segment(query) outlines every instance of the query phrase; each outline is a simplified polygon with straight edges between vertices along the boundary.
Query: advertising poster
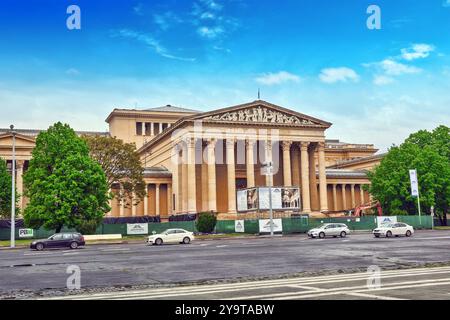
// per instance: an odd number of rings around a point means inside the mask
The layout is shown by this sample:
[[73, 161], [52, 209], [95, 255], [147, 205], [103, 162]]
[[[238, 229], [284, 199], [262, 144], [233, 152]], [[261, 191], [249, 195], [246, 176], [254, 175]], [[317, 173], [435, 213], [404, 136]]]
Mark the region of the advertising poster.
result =
[[[270, 219], [260, 219], [259, 222], [259, 229], [260, 233], [270, 233]], [[276, 232], [282, 232], [282, 219], [273, 219], [273, 231]]]
[[240, 190], [238, 191], [237, 192], [237, 209], [239, 212], [246, 211], [247, 211], [247, 190]]
[[395, 223], [397, 222], [397, 217], [395, 216], [378, 216], [377, 219], [377, 226], [379, 227], [384, 224]]
[[148, 224], [146, 223], [140, 223], [136, 224], [127, 224], [127, 234], [130, 235], [147, 235], [148, 233]]
[[299, 188], [282, 188], [281, 190], [282, 206], [283, 209], [300, 209], [300, 193]]
[[244, 221], [245, 220], [235, 220], [235, 232], [238, 233], [243, 233], [245, 232]]

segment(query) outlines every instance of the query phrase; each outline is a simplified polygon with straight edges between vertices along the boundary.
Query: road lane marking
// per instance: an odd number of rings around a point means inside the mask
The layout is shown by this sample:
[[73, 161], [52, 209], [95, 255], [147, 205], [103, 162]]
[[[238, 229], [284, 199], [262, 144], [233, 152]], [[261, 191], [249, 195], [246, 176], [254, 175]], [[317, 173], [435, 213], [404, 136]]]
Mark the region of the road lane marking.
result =
[[[206, 286], [208, 285], [156, 289], [152, 288], [144, 290], [123, 292], [106, 293], [100, 294], [61, 297], [64, 299], [116, 299], [150, 298], [161, 298], [191, 295], [202, 295], [214, 293], [220, 293], [242, 291], [246, 290], [272, 288], [276, 286], [311, 284], [321, 284], [366, 280], [368, 276], [366, 273], [308, 278], [298, 278], [295, 280], [291, 279], [258, 281], [254, 282], [231, 284], [224, 284], [213, 286]], [[441, 273], [450, 273], [449, 268], [431, 268], [426, 270], [420, 269], [410, 272], [415, 269], [399, 270], [391, 272], [382, 272], [382, 279], [401, 277], [407, 277], [425, 275], [433, 275]], [[368, 286], [357, 286], [357, 289], [365, 288]], [[328, 289], [319, 289], [315, 292], [320, 291], [324, 292]], [[256, 299], [263, 298], [266, 296], [255, 296]], [[428, 281], [424, 279], [418, 282]], [[288, 293], [291, 295], [298, 293]], [[275, 295], [270, 295], [267, 297], [272, 297]], [[436, 269], [441, 271], [432, 271]], [[394, 285], [392, 283], [385, 285]], [[336, 290], [342, 290], [341, 287]], [[313, 292], [304, 292], [304, 294]], [[353, 286], [349, 288], [355, 289]], [[246, 299], [249, 297], [243, 297]]]
[[[308, 294], [302, 294], [286, 296], [277, 298], [270, 297], [266, 299], [275, 300], [286, 300], [306, 298], [314, 298], [333, 295], [351, 293], [353, 292], [358, 293], [366, 291], [388, 291], [409, 288], [414, 288], [432, 286], [450, 285], [450, 281], [434, 283], [424, 283], [412, 284], [397, 286], [383, 287], [379, 289], [363, 289], [347, 292], [342, 292], [342, 290], [347, 290], [347, 288], [339, 288], [339, 290], [320, 293], [314, 294], [316, 293]], [[252, 298], [246, 297], [243, 299], [250, 299]], [[438, 279], [438, 281], [444, 280], [445, 279]], [[450, 279], [446, 278], [445, 280], [450, 280]], [[234, 298], [229, 300], [235, 300]]]
[[377, 295], [369, 294], [358, 292], [349, 292], [347, 293], [343, 293], [346, 295], [358, 297], [367, 298], [371, 298], [379, 300], [407, 300], [409, 299], [390, 297]]
[[216, 246], [216, 248], [221, 248], [228, 247], [228, 245], [220, 245]]
[[[275, 280], [256, 281], [232, 284], [220, 284], [213, 287], [204, 285], [198, 286], [192, 286], [173, 288], [152, 289], [124, 292], [127, 293], [138, 294], [151, 292], [155, 294], [162, 294], [165, 292], [172, 294], [178, 292], [189, 291], [190, 293], [203, 291], [214, 290], [214, 288], [223, 290], [239, 288], [238, 290], [253, 288], [268, 287], [276, 285], [282, 285], [298, 283], [301, 284], [318, 284], [338, 282], [363, 280], [367, 279], [367, 274], [358, 274], [354, 274], [334, 276], [329, 276], [310, 278], [299, 278], [295, 279]], [[431, 270], [425, 270], [418, 272], [404, 272], [410, 270], [397, 270], [393, 272], [383, 272], [381, 277], [388, 278], [403, 276], [401, 277], [407, 276], [428, 275], [431, 271], [433, 274], [444, 273], [449, 273], [450, 270], [441, 271]], [[104, 293], [100, 296], [116, 295], [118, 293]], [[450, 269], [448, 268], [439, 268], [442, 269]]]
[[[331, 289], [321, 289], [321, 293], [315, 293], [311, 294], [310, 292], [298, 293], [287, 293], [267, 294], [250, 296], [246, 296], [229, 298], [231, 300], [254, 299], [260, 300], [261, 299], [266, 299], [283, 300], [290, 299], [294, 296], [298, 298], [302, 297], [309, 298], [317, 296], [323, 296], [341, 294], [346, 293], [345, 291], [351, 292], [353, 291], [357, 292], [370, 290], [371, 291], [378, 291], [378, 289], [371, 289], [367, 288], [367, 284], [362, 285], [342, 287]], [[444, 278], [442, 279], [427, 279], [415, 281], [410, 281], [386, 284], [379, 289], [384, 290], [388, 290], [393, 286], [397, 286], [402, 285], [394, 288], [405, 288], [412, 287], [419, 284], [436, 285], [444, 283], [450, 284], [450, 278]]]

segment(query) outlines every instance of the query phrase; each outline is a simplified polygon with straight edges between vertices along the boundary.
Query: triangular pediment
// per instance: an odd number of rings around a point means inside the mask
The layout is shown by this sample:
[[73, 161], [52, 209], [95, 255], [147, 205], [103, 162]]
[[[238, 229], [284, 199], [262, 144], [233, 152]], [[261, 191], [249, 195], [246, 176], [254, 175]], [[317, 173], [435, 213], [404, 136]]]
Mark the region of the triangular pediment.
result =
[[[15, 142], [16, 146], [21, 147], [34, 147], [35, 145], [35, 139], [31, 137], [20, 134], [16, 134], [15, 138]], [[0, 134], [0, 145], [3, 146], [12, 146], [13, 140], [13, 135], [10, 133], [6, 133], [4, 134]]]
[[221, 109], [200, 114], [193, 117], [190, 119], [197, 120], [201, 120], [217, 122], [233, 122], [257, 124], [271, 124], [295, 126], [314, 126], [327, 127], [331, 126], [331, 123], [302, 114], [295, 111], [278, 106], [264, 101], [259, 100], [251, 103]]

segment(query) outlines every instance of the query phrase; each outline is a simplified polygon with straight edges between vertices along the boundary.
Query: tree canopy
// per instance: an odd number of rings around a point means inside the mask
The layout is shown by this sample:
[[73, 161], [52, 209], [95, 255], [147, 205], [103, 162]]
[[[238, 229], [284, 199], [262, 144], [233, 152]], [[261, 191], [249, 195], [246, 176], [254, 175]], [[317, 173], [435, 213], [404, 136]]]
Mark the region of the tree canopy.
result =
[[[11, 214], [12, 182], [12, 176], [8, 173], [6, 161], [0, 158], [0, 218], [10, 218]], [[19, 196], [16, 191], [16, 203], [18, 202]], [[18, 209], [16, 206], [16, 213], [18, 213]]]
[[110, 189], [114, 189], [115, 184], [121, 183], [122, 188], [119, 192], [114, 193], [115, 197], [127, 207], [138, 204], [143, 199], [146, 194], [145, 189], [145, 184], [143, 178], [143, 173], [144, 169], [142, 166], [134, 144], [125, 143], [121, 140], [114, 137], [106, 136], [83, 136], [89, 147], [91, 157], [97, 161], [102, 167], [107, 178]]
[[416, 197], [411, 196], [409, 173], [409, 169], [416, 169], [418, 177], [420, 202], [422, 212], [430, 213], [430, 207], [434, 206], [436, 215], [446, 224], [446, 216], [450, 203], [450, 137], [449, 128], [445, 126], [440, 126], [432, 131], [422, 130], [412, 134], [399, 146], [393, 146], [374, 171], [368, 173], [371, 184], [369, 190], [375, 199], [379, 200], [386, 214], [396, 215], [401, 214], [416, 214], [418, 210]]
[[84, 140], [78, 137], [74, 131], [68, 125], [58, 122], [45, 131], [41, 132], [36, 139], [36, 143], [28, 169], [24, 176], [25, 194], [29, 199], [29, 203], [24, 212], [24, 220], [27, 225], [34, 228], [38, 228], [42, 226], [47, 229], [55, 229], [58, 233], [63, 226], [70, 228], [79, 228], [84, 226], [88, 223], [100, 223], [105, 213], [111, 211], [108, 203], [110, 198], [106, 177], [100, 165], [89, 156], [89, 149]]

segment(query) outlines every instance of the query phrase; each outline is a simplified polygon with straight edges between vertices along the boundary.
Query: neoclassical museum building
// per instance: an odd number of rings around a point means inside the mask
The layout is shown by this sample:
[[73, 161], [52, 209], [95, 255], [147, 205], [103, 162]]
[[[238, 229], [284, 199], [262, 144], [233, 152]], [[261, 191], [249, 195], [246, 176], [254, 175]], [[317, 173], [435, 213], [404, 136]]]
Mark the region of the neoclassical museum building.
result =
[[[133, 109], [114, 109], [105, 120], [109, 125], [109, 132], [79, 132], [79, 134], [110, 135], [135, 144], [144, 168], [147, 196], [135, 206], [128, 207], [116, 200], [112, 201], [109, 217], [128, 217], [153, 216], [167, 222], [170, 216], [212, 211], [218, 213], [219, 219], [243, 219], [268, 214], [265, 206], [242, 208], [242, 202], [246, 202], [246, 195], [259, 193], [261, 200], [266, 186], [275, 186], [291, 197], [282, 202], [296, 202], [295, 207], [279, 207], [275, 214], [284, 215], [299, 213], [319, 216], [351, 210], [357, 206], [371, 201], [370, 196], [362, 187], [369, 183], [366, 173], [379, 163], [383, 155], [376, 155], [378, 150], [371, 144], [352, 144], [326, 138], [326, 130], [333, 124], [262, 100], [204, 112], [167, 105], [162, 107], [139, 110]], [[16, 129], [17, 188], [19, 193], [23, 192], [23, 174], [27, 169], [39, 130], [27, 129]], [[7, 129], [0, 129], [0, 155], [11, 167], [12, 151], [12, 133]], [[263, 167], [270, 161], [273, 175], [267, 175]], [[22, 196], [19, 206], [24, 209], [28, 200]], [[119, 183], [113, 191], [120, 192]], [[248, 190], [242, 199], [242, 190]]]

